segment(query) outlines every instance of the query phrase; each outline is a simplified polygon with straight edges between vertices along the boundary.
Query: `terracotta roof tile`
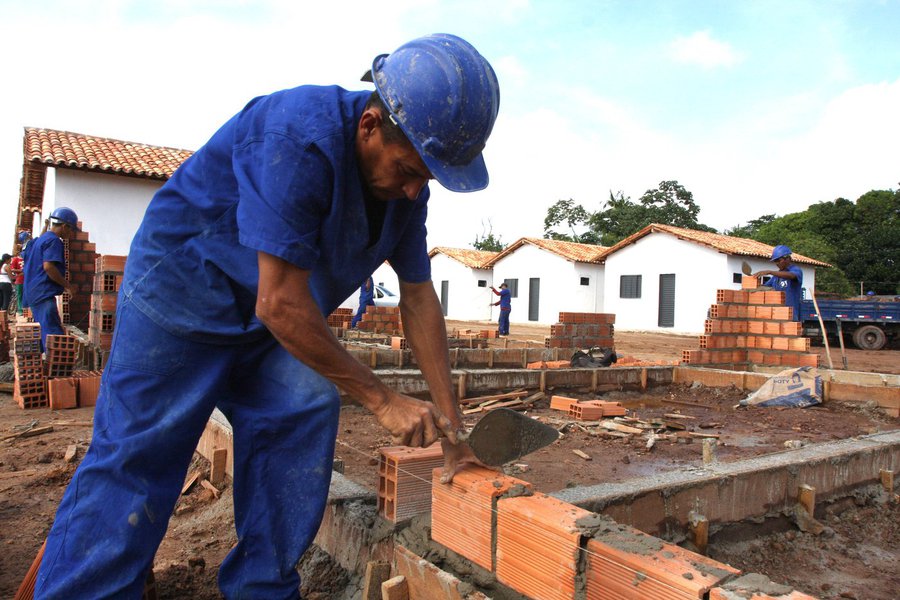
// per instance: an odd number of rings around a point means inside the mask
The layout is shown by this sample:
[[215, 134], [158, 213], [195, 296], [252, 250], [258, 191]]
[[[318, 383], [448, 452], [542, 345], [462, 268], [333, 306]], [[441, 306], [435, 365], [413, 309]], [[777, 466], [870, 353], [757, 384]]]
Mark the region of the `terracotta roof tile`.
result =
[[446, 247], [434, 247], [429, 253], [429, 257], [432, 258], [439, 253], [447, 256], [457, 261], [470, 268], [483, 268], [483, 265], [498, 254], [499, 252], [483, 251], [472, 249], [465, 249]]
[[168, 179], [181, 164], [191, 155], [193, 151], [130, 142], [63, 131], [26, 127], [24, 138], [24, 157], [26, 162], [38, 163], [59, 168], [70, 168], [134, 176], [155, 179]]
[[608, 248], [602, 246], [539, 238], [520, 238], [494, 257], [484, 264], [485, 268], [493, 267], [500, 259], [510, 254], [525, 244], [529, 244], [550, 252], [570, 261], [576, 262], [600, 264]]
[[[681, 239], [704, 245], [727, 254], [755, 257], [769, 259], [774, 247], [755, 240], [684, 228], [661, 224], [650, 224], [606, 250], [602, 257], [604, 261], [609, 255], [651, 233], [658, 232], [666, 233]], [[833, 265], [795, 253], [791, 256], [794, 262], [814, 266], [829, 267]]]

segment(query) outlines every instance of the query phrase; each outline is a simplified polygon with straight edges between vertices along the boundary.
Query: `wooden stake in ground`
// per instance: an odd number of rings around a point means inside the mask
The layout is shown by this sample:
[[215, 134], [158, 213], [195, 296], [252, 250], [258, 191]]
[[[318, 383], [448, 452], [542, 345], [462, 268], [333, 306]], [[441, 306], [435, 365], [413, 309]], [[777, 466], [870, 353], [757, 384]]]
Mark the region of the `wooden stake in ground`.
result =
[[826, 354], [829, 366], [829, 369], [834, 369], [830, 351], [829, 344], [827, 338], [827, 334], [821, 314], [814, 292], [811, 296], [817, 315], [821, 330], [824, 345], [826, 350]]

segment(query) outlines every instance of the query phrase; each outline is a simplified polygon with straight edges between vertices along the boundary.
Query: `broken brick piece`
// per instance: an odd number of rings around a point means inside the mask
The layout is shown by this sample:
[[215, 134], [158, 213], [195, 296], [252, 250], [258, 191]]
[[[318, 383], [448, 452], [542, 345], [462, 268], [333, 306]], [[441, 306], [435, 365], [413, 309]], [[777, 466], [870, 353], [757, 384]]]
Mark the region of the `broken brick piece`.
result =
[[72, 377], [62, 377], [48, 380], [47, 384], [50, 409], [52, 410], [73, 409], [78, 407], [78, 380]]

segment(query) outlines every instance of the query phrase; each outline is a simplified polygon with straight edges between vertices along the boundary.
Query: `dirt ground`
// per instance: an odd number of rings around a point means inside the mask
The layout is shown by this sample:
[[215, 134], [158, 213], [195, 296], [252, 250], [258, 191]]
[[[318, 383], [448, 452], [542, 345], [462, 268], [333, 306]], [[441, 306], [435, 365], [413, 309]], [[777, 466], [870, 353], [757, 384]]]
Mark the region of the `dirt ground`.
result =
[[[827, 526], [826, 535], [814, 537], [789, 526], [782, 531], [712, 542], [711, 555], [742, 569], [768, 574], [775, 582], [791, 584], [820, 598], [896, 599], [900, 536], [900, 508], [863, 497], [846, 510], [835, 508], [820, 517]], [[12, 597], [47, 533], [64, 490], [89, 443], [92, 408], [55, 412], [45, 409], [21, 411], [7, 394], [0, 393], [0, 437], [8, 436], [37, 421], [37, 426], [54, 425], [54, 431], [38, 436], [0, 441], [0, 597]], [[632, 392], [609, 392], [595, 397], [619, 401], [644, 420], [662, 420], [701, 433], [719, 435], [718, 458], [723, 461], [783, 450], [786, 442], [812, 443], [897, 428], [900, 422], [866, 406], [837, 404], [822, 408], [778, 410], [732, 408], [743, 395], [736, 390], [682, 385], [653, 389], [642, 395]], [[632, 440], [593, 435], [594, 428], [566, 425], [542, 400], [531, 413], [563, 429], [562, 440], [506, 468], [509, 473], [530, 481], [541, 491], [627, 479], [664, 470], [694, 468], [700, 464], [702, 444], [659, 440], [648, 450], [645, 437]], [[155, 560], [154, 571], [160, 598], [220, 599], [215, 583], [218, 566], [235, 542], [230, 489], [225, 483], [218, 498], [201, 484], [194, 485], [180, 500]], [[336, 455], [344, 461], [346, 475], [374, 489], [377, 449], [390, 443], [389, 437], [362, 408], [347, 406], [342, 411]], [[683, 349], [697, 347], [696, 337], [616, 332], [617, 352], [648, 360], [676, 360]], [[323, 553], [310, 550], [301, 567], [305, 582], [304, 597], [316, 600], [341, 597], [347, 577]], [[868, 352], [848, 350], [851, 370], [900, 373], [900, 354], [896, 351]], [[512, 342], [541, 341], [550, 331], [545, 327], [513, 325]], [[74, 443], [79, 452], [71, 464], [64, 461], [65, 450]], [[485, 328], [485, 324], [448, 322], [448, 328]], [[209, 466], [199, 457], [192, 468], [205, 473]], [[574, 454], [576, 449], [591, 457], [588, 461]]]

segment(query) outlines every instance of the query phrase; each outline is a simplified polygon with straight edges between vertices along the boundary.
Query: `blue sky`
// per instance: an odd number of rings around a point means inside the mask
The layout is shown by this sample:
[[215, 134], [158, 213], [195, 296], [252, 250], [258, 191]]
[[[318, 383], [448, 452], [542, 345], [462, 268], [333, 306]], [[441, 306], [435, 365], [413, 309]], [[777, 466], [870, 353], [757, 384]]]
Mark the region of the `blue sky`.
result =
[[501, 82], [501, 112], [485, 154], [491, 176], [490, 188], [476, 194], [454, 195], [433, 185], [429, 244], [464, 247], [489, 228], [507, 244], [522, 236], [541, 236], [547, 207], [568, 197], [595, 211], [613, 190], [636, 199], [663, 180], [676, 179], [695, 195], [704, 222], [721, 230], [767, 213], [784, 214], [841, 196], [853, 199], [871, 189], [896, 189], [900, 180], [900, 1], [684, 1], [425, 1], [308, 3], [295, 1], [183, 0], [24, 3], [0, 0], [0, 72], [6, 91], [0, 121], [0, 230], [12, 233], [22, 160], [22, 127], [37, 126], [195, 150], [251, 97], [304, 83], [332, 84], [363, 90], [358, 79], [375, 54], [389, 52], [411, 38], [437, 31], [451, 32], [470, 40], [492, 63]]

